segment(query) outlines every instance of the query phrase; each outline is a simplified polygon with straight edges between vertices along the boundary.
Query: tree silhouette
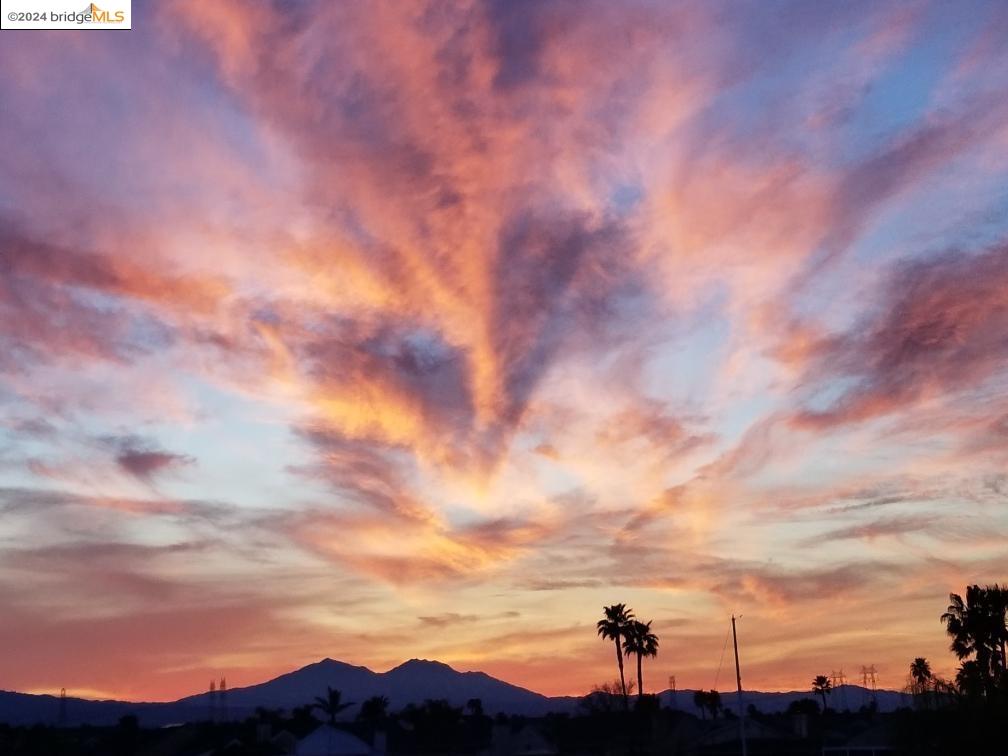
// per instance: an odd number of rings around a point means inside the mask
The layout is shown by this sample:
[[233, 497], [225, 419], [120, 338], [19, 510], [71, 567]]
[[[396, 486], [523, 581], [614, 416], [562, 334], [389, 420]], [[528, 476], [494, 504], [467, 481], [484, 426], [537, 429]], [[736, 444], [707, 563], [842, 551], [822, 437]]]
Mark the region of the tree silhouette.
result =
[[926, 702], [926, 694], [930, 686], [933, 677], [929, 662], [923, 657], [916, 657], [910, 665], [910, 675], [913, 682], [912, 687], [913, 694], [918, 697], [923, 697]]
[[294, 707], [291, 712], [291, 723], [292, 731], [301, 736], [306, 734], [318, 726], [318, 721], [313, 714], [314, 707], [311, 703], [302, 706]]
[[450, 753], [457, 752], [454, 746], [459, 736], [459, 727], [462, 717], [462, 709], [452, 706], [446, 699], [428, 699], [418, 706], [414, 704], [408, 704], [398, 716], [412, 728], [417, 750], [422, 753]]
[[339, 713], [353, 705], [353, 702], [341, 702], [342, 695], [340, 691], [327, 686], [327, 695], [325, 698], [321, 697], [316, 697], [315, 702], [317, 707], [321, 709], [328, 717], [330, 724], [334, 725], [336, 717]]
[[693, 701], [695, 706], [701, 710], [702, 719], [706, 720], [706, 711], [710, 711], [715, 720], [721, 708], [721, 700], [720, 693], [715, 690], [704, 691], [699, 689], [693, 693]]
[[609, 639], [614, 641], [621, 684], [622, 695], [624, 700], [624, 707], [628, 706], [627, 690], [625, 678], [622, 645], [622, 641], [626, 634], [630, 624], [634, 619], [633, 611], [626, 607], [625, 604], [619, 603], [611, 606], [603, 607], [604, 617], [597, 622], [597, 634], [605, 639]]
[[622, 687], [619, 678], [612, 682], [606, 682], [594, 685], [588, 695], [581, 699], [580, 707], [588, 713], [608, 713], [614, 711], [616, 707], [614, 702], [618, 701], [622, 703]]
[[702, 719], [706, 720], [706, 707], [707, 703], [706, 692], [701, 690], [696, 690], [693, 695], [693, 704], [701, 711]]
[[786, 710], [789, 715], [798, 715], [802, 714], [812, 716], [819, 714], [819, 703], [811, 698], [804, 698], [790, 702]]
[[977, 698], [985, 695], [989, 688], [989, 682], [979, 663], [975, 660], [967, 660], [961, 664], [955, 679], [956, 687], [961, 694], [971, 698]]
[[722, 705], [720, 693], [716, 690], [713, 689], [707, 692], [707, 702], [713, 718], [716, 719], [720, 710], [722, 709]]
[[825, 713], [827, 707], [826, 704], [826, 694], [832, 692], [832, 686], [830, 678], [824, 675], [817, 675], [814, 679], [812, 685], [812, 692], [821, 695], [823, 712]]
[[637, 684], [638, 700], [642, 699], [643, 693], [642, 661], [643, 657], [656, 657], [658, 653], [659, 639], [651, 630], [651, 620], [646, 623], [634, 620], [629, 623], [624, 635], [623, 650], [627, 655], [635, 654], [637, 658]]
[[952, 640], [950, 648], [963, 663], [960, 673], [964, 681], [975, 692], [989, 697], [998, 685], [1006, 680], [1005, 668], [1006, 644], [1008, 640], [1008, 627], [1005, 622], [1008, 611], [1008, 589], [996, 585], [983, 587], [976, 585], [967, 586], [965, 598], [955, 593], [950, 594], [950, 605], [940, 618]]
[[367, 699], [362, 703], [358, 716], [359, 720], [373, 723], [382, 721], [387, 717], [389, 704], [389, 699], [382, 695], [376, 695]]
[[481, 698], [471, 698], [467, 701], [466, 708], [471, 717], [480, 717], [484, 716], [484, 710]]
[[911, 676], [919, 686], [925, 686], [932, 678], [932, 673], [929, 662], [923, 657], [916, 657], [910, 667]]

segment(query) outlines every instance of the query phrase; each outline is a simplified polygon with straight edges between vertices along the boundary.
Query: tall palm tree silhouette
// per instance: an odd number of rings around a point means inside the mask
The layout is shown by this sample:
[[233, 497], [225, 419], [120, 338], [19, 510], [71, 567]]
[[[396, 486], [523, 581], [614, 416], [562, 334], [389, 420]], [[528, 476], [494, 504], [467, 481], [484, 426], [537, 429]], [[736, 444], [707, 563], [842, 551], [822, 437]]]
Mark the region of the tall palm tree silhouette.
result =
[[912, 692], [918, 702], [923, 702], [926, 707], [928, 698], [927, 694], [933, 678], [932, 672], [929, 663], [925, 657], [916, 657], [910, 665], [910, 674], [913, 681], [912, 688]]
[[823, 705], [823, 712], [825, 713], [827, 707], [826, 702], [826, 694], [832, 692], [832, 684], [830, 678], [824, 675], [817, 675], [814, 679], [812, 685], [812, 692], [817, 693], [821, 696]]
[[335, 725], [335, 718], [339, 713], [353, 705], [353, 702], [341, 702], [342, 695], [340, 691], [327, 686], [327, 697], [316, 697], [315, 704], [319, 709], [320, 707], [328, 717], [331, 725]]
[[924, 691], [932, 678], [932, 672], [929, 663], [925, 657], [916, 657], [910, 666], [910, 670], [911, 676], [915, 682], [918, 691]]
[[598, 635], [605, 639], [613, 639], [615, 646], [623, 699], [626, 707], [628, 699], [624, 669], [622, 641], [626, 634], [630, 624], [634, 619], [633, 611], [628, 608], [622, 603], [603, 607], [604, 617], [596, 623]]
[[637, 677], [638, 701], [642, 698], [644, 692], [642, 672], [642, 657], [656, 657], [658, 653], [659, 641], [658, 636], [651, 631], [651, 620], [646, 623], [634, 620], [629, 623], [624, 635], [623, 650], [627, 655], [633, 654], [637, 655]]
[[1008, 630], [1006, 619], [1008, 612], [1008, 589], [996, 585], [983, 587], [976, 585], [967, 586], [965, 599], [956, 593], [950, 594], [950, 605], [940, 618], [952, 640], [950, 648], [961, 661], [976, 656], [967, 676], [973, 683], [979, 683], [982, 693], [989, 696], [1000, 682], [1005, 679], [1005, 661]]

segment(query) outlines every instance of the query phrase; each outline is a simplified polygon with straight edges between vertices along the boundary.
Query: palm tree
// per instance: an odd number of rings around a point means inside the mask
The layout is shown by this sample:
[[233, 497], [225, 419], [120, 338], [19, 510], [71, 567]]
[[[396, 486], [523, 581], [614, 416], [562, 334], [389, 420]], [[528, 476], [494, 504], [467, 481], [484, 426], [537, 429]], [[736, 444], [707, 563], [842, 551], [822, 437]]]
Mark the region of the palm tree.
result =
[[986, 693], [987, 685], [987, 678], [976, 660], [967, 660], [962, 663], [956, 675], [955, 684], [957, 689], [960, 694], [971, 698], [980, 696]]
[[1006, 643], [1008, 643], [1008, 628], [1005, 623], [1008, 612], [1008, 589], [996, 585], [983, 587], [976, 585], [967, 586], [965, 600], [958, 594], [950, 594], [950, 605], [940, 618], [952, 640], [950, 648], [961, 661], [975, 656], [975, 662], [968, 675], [973, 684], [978, 684], [984, 695], [991, 695], [995, 686], [1005, 678]]
[[986, 588], [988, 607], [994, 644], [997, 651], [995, 658], [999, 668], [998, 682], [1002, 684], [1008, 683], [1008, 586], [1002, 587], [996, 584]]
[[651, 631], [651, 620], [646, 623], [634, 620], [628, 624], [623, 643], [623, 650], [627, 655], [636, 654], [637, 658], [637, 677], [638, 701], [643, 697], [642, 657], [656, 657], [658, 652], [659, 640], [656, 634]]
[[330, 724], [334, 726], [336, 717], [339, 713], [353, 705], [353, 702], [341, 702], [342, 695], [340, 691], [327, 686], [327, 695], [325, 698], [321, 697], [316, 697], [315, 702], [317, 707], [322, 709], [324, 713], [328, 716]]
[[824, 675], [817, 675], [814, 679], [812, 685], [812, 692], [817, 693], [821, 696], [823, 707], [824, 714], [827, 708], [826, 703], [826, 694], [832, 692], [832, 684], [830, 678]]
[[611, 606], [603, 607], [604, 614], [603, 618], [597, 622], [597, 629], [598, 635], [605, 639], [612, 639], [615, 645], [624, 705], [628, 705], [627, 691], [624, 672], [623, 653], [621, 643], [634, 616], [633, 612], [620, 602]]
[[915, 683], [916, 692], [924, 692], [932, 679], [932, 672], [929, 663], [925, 657], [916, 657], [910, 666], [910, 674]]

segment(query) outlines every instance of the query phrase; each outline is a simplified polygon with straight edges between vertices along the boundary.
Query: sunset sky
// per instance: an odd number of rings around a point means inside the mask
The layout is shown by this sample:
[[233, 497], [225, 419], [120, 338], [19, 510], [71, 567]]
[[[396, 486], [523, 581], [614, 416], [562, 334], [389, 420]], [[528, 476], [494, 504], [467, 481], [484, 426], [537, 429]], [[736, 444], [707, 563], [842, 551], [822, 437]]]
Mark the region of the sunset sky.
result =
[[[382, 671], [412, 657], [436, 659], [551, 694], [580, 694], [616, 676], [613, 648], [594, 634], [603, 603], [628, 602], [661, 636], [661, 655], [644, 666], [647, 687], [712, 688], [733, 610], [739, 622], [744, 685], [765, 690], [808, 688], [813, 675], [875, 663], [881, 687], [902, 688], [913, 656], [926, 656], [941, 675], [955, 669], [938, 616], [965, 583], [1008, 580], [1008, 4], [990, 3], [768, 2], [133, 2], [133, 31], [0, 33], [0, 672], [2, 689], [163, 700], [197, 692], [224, 674], [230, 686], [250, 684], [328, 656]], [[731, 687], [730, 648], [717, 686]]]

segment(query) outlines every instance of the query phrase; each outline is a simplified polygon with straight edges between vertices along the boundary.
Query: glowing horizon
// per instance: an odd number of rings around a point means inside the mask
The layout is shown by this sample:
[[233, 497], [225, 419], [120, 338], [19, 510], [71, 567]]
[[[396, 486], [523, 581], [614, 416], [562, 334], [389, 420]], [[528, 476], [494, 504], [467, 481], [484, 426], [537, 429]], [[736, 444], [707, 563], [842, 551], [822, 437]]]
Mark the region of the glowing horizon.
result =
[[213, 676], [248, 686], [326, 657], [383, 670], [417, 656], [487, 673], [541, 693], [579, 695], [617, 675], [611, 646], [594, 635], [603, 604], [625, 602], [655, 625], [662, 651], [644, 665], [647, 687], [711, 688], [731, 612], [739, 613], [744, 685], [752, 690], [801, 690], [818, 674], [875, 664], [881, 688], [901, 689], [913, 657], [926, 655], [936, 673], [952, 677], [955, 663], [938, 619], [952, 590], [1005, 580], [1008, 540], [1008, 154], [1008, 9], [1000, 3], [648, 3], [301, 3], [175, 0], [133, 8], [132, 32], [4, 32], [0, 175], [0, 578], [0, 682], [11, 690], [96, 692], [123, 699], [170, 700], [203, 690]]

